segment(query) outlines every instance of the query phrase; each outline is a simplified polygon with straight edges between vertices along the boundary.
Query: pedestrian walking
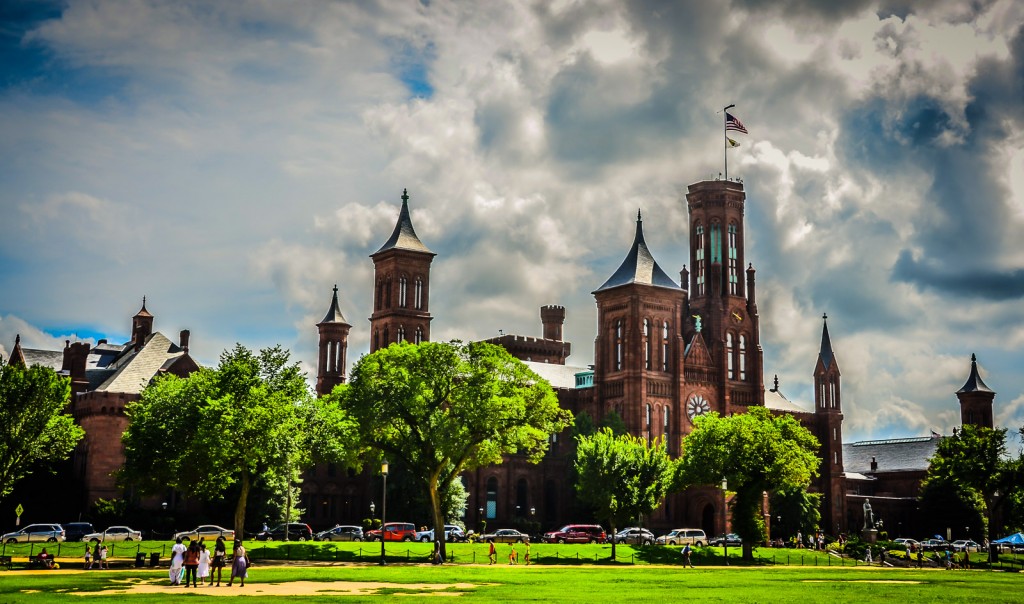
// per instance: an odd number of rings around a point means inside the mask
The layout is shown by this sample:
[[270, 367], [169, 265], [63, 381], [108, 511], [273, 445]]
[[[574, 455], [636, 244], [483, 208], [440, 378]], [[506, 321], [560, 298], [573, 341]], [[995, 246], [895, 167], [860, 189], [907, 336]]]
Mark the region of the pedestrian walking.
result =
[[185, 571], [185, 587], [188, 588], [191, 579], [192, 586], [197, 588], [197, 573], [200, 555], [200, 549], [197, 541], [192, 541], [190, 544], [183, 557], [183, 564]]
[[223, 536], [218, 536], [214, 546], [212, 561], [212, 567], [210, 579], [212, 585], [213, 579], [213, 571], [215, 571], [217, 576], [217, 581], [216, 586], [219, 586], [222, 578], [222, 571], [225, 565], [226, 557], [226, 544]]
[[229, 580], [228, 586], [232, 586], [236, 576], [240, 579], [240, 586], [244, 588], [244, 582], [247, 577], [247, 570], [249, 563], [244, 546], [241, 541], [237, 541], [235, 547], [233, 557], [231, 572], [231, 576]]
[[84, 564], [84, 569], [92, 569], [92, 563], [91, 550], [89, 545], [85, 545]]
[[171, 550], [171, 557], [169, 573], [170, 583], [173, 586], [180, 585], [182, 572], [183, 558], [186, 548], [182, 543], [182, 538], [177, 538]]
[[99, 541], [94, 544], [92, 555], [93, 563], [97, 568], [101, 569], [103, 568], [101, 558], [100, 545]]
[[210, 574], [211, 557], [210, 552], [207, 548], [205, 543], [200, 543], [200, 556], [197, 574], [200, 584], [207, 585], [206, 580], [209, 576], [210, 580], [209, 586], [212, 586], [212, 578]]
[[686, 544], [681, 552], [683, 559], [683, 566], [684, 568], [688, 566], [691, 568], [694, 568], [692, 562], [692, 549], [689, 544]]
[[109, 569], [108, 554], [107, 546], [104, 544], [100, 544], [100, 569], [104, 568]]
[[864, 562], [867, 564], [871, 564], [873, 562], [872, 557], [872, 553], [870, 545], [866, 547], [866, 550]]
[[496, 564], [497, 554], [493, 539], [489, 541], [489, 565]]
[[921, 548], [918, 548], [917, 553], [916, 551], [917, 561], [917, 565], [919, 569], [924, 567], [923, 566], [923, 553]]
[[530, 551], [531, 545], [529, 540], [525, 540], [525, 547], [524, 560], [525, 566], [529, 566], [531, 564]]
[[515, 543], [510, 543], [509, 564], [514, 565], [518, 563], [518, 555], [515, 548]]

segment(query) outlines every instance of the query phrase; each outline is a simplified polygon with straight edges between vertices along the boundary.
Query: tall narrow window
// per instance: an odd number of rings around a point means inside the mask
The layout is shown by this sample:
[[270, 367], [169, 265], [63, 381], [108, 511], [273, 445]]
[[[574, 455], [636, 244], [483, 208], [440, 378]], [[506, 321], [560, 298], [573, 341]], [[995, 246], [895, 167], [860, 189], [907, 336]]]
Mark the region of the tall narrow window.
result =
[[746, 381], [746, 343], [744, 335], [739, 335], [739, 352], [738, 356], [739, 364], [739, 381]]
[[383, 331], [383, 343], [385, 347], [389, 345], [391, 342], [390, 343], [389, 332], [389, 328], [385, 327]]
[[722, 259], [721, 254], [721, 239], [720, 226], [717, 222], [711, 225], [710, 239], [711, 249], [711, 263], [721, 263]]
[[727, 333], [726, 344], [727, 365], [728, 379], [735, 379], [734, 358], [734, 345], [732, 333]]
[[390, 276], [385, 280], [385, 299], [384, 303], [385, 307], [390, 308], [392, 307], [392, 299], [391, 301], [392, 293], [392, 284]]
[[497, 514], [498, 490], [498, 482], [497, 478], [492, 476], [487, 480], [486, 487], [486, 510], [485, 514], [487, 519], [495, 519]]
[[646, 426], [647, 438], [649, 444], [651, 440], [652, 420], [652, 408], [649, 402], [646, 406]]
[[399, 326], [397, 332], [397, 342], [401, 342], [405, 341], [405, 331], [404, 326]]
[[422, 330], [421, 326], [416, 328], [415, 337], [415, 344], [420, 344], [422, 341]]
[[622, 326], [622, 321], [618, 320], [616, 323], [615, 338], [615, 358], [614, 362], [616, 371], [620, 371], [622, 368], [623, 357]]
[[422, 309], [423, 301], [422, 303], [423, 286], [422, 279], [418, 276], [415, 281], [415, 309], [420, 310]]
[[666, 436], [666, 438], [669, 433], [670, 419], [670, 410], [668, 406], [665, 405], [663, 415], [663, 431]]
[[705, 257], [704, 234], [703, 226], [697, 225], [695, 229], [695, 234], [694, 253], [695, 257], [694, 261], [695, 267], [695, 295], [703, 295], [705, 287]]
[[399, 306], [405, 309], [408, 305], [407, 294], [407, 280], [405, 276], [401, 276], [399, 283], [400, 287], [399, 292]]
[[645, 369], [651, 369], [651, 346], [652, 346], [650, 330], [650, 319], [644, 319], [643, 326], [643, 331], [645, 351]]
[[380, 334], [378, 330], [374, 330], [374, 348], [375, 350], [380, 348]]
[[668, 322], [664, 322], [662, 332], [662, 359], [663, 371], [669, 371], [669, 327]]
[[738, 295], [739, 281], [738, 277], [739, 273], [738, 264], [737, 233], [737, 228], [735, 224], [728, 225], [728, 271], [729, 293], [732, 295]]

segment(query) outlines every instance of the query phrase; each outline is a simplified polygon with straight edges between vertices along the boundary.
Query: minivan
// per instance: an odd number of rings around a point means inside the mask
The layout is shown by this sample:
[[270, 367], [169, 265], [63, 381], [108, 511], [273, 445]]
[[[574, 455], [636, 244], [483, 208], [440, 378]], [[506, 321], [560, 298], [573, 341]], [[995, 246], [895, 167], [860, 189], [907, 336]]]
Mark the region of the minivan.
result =
[[680, 545], [689, 544], [695, 546], [702, 546], [708, 541], [705, 532], [701, 529], [691, 529], [684, 528], [680, 529], [674, 529], [667, 534], [657, 538], [656, 543], [660, 545]]

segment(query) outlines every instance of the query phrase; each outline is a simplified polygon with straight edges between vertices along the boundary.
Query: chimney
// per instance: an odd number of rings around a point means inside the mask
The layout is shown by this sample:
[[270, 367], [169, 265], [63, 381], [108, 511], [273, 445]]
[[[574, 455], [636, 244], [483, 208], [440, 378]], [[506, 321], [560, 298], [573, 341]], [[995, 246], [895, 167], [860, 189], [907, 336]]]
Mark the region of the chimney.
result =
[[179, 336], [179, 347], [182, 348], [185, 353], [188, 354], [189, 350], [190, 331], [186, 329], [187, 330], [181, 330]]
[[562, 341], [562, 329], [565, 318], [565, 306], [547, 305], [541, 307], [541, 314], [543, 329], [543, 339]]
[[89, 343], [79, 342], [72, 343], [66, 339], [66, 344], [63, 355], [62, 371], [66, 371], [71, 379], [71, 389], [73, 395], [85, 391], [88, 387], [88, 382], [86, 378], [86, 364], [90, 349]]
[[688, 291], [689, 281], [689, 272], [685, 264], [680, 272], [680, 283], [681, 287], [684, 291]]
[[878, 467], [878, 465], [874, 456], [872, 456], [871, 460], [870, 469], [871, 467], [871, 472], [876, 472]]

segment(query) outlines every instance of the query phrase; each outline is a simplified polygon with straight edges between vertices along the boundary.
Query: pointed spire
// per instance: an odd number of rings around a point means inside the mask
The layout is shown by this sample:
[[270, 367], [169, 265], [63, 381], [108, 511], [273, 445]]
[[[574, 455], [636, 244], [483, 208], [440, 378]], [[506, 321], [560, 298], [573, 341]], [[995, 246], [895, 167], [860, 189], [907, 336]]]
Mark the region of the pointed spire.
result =
[[338, 288], [336, 283], [333, 289], [333, 296], [330, 308], [320, 324], [331, 323], [347, 323], [340, 309], [340, 306], [338, 298]]
[[680, 289], [678, 285], [664, 272], [653, 257], [644, 239], [642, 218], [640, 210], [638, 210], [634, 240], [630, 250], [626, 257], [612, 276], [596, 291], [600, 291], [632, 283], [651, 285]]
[[151, 313], [147, 310], [146, 305], [146, 296], [143, 296], [142, 303], [142, 307], [139, 311], [134, 317], [152, 317]]
[[409, 197], [407, 193], [407, 189], [403, 189], [401, 210], [394, 231], [386, 243], [372, 255], [372, 256], [391, 249], [403, 249], [429, 253], [433, 253], [419, 240], [412, 223], [408, 203]]
[[23, 367], [27, 367], [27, 362], [20, 344], [20, 334], [16, 334], [16, 338], [14, 346], [7, 363], [14, 365], [19, 365]]
[[971, 392], [989, 392], [994, 393], [984, 382], [979, 374], [976, 355], [972, 352], [971, 361], [971, 372], [967, 381], [961, 389], [957, 391], [957, 394]]
[[825, 369], [829, 369], [834, 359], [834, 355], [827, 326], [827, 313], [823, 315], [823, 327], [820, 351], [819, 352], [819, 357]]

